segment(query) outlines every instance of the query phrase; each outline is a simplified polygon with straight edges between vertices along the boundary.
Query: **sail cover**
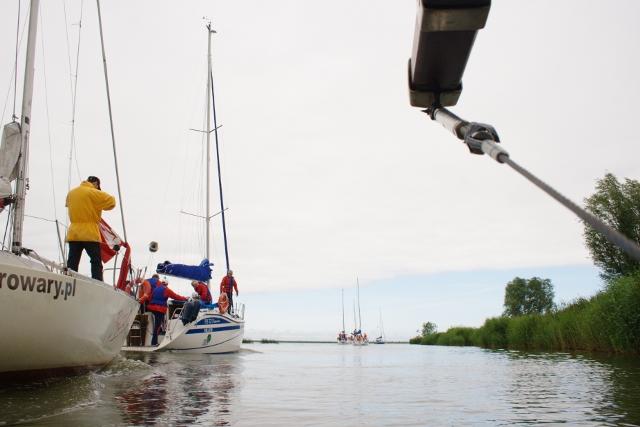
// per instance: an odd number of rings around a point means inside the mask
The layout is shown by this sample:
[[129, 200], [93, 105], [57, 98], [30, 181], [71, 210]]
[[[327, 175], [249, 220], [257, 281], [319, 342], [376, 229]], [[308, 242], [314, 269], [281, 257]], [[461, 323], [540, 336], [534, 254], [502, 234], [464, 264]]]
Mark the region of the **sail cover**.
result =
[[17, 178], [18, 160], [20, 155], [21, 145], [21, 140], [20, 125], [15, 121], [4, 126], [2, 136], [0, 147], [0, 198], [9, 197], [12, 193], [10, 182]]
[[214, 263], [210, 263], [208, 259], [204, 259], [200, 264], [196, 266], [180, 264], [174, 264], [166, 261], [157, 265], [156, 273], [169, 275], [177, 277], [205, 282], [211, 280], [211, 267]]

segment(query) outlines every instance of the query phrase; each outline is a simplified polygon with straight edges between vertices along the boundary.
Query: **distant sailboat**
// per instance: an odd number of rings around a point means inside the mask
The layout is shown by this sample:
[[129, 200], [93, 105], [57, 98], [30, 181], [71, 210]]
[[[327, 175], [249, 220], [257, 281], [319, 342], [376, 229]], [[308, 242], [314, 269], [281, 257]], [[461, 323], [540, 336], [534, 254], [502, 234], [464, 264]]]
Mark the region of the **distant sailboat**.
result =
[[385, 344], [386, 340], [384, 330], [383, 322], [382, 317], [381, 310], [380, 308], [380, 312], [379, 329], [380, 335], [375, 339], [374, 343], [377, 344]]
[[345, 327], [344, 306], [344, 291], [343, 289], [341, 290], [342, 296], [342, 329], [338, 336], [337, 340], [339, 344], [348, 344], [348, 339], [345, 331]]
[[[360, 308], [359, 287], [359, 280], [357, 277], [357, 299], [358, 315], [358, 319], [357, 328], [354, 329], [353, 338], [353, 344], [361, 346], [368, 345], [368, 339], [367, 334], [362, 332], [361, 312]], [[355, 322], [355, 305], [354, 307], [354, 324]]]

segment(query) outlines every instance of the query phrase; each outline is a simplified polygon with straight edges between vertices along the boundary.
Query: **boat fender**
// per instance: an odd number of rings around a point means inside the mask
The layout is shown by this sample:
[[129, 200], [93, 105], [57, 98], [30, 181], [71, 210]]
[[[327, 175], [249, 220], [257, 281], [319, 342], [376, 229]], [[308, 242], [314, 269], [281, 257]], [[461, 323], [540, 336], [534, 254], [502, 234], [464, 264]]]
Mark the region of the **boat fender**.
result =
[[228, 297], [227, 297], [226, 293], [221, 293], [218, 300], [218, 307], [219, 311], [221, 314], [225, 314], [227, 312], [229, 305]]

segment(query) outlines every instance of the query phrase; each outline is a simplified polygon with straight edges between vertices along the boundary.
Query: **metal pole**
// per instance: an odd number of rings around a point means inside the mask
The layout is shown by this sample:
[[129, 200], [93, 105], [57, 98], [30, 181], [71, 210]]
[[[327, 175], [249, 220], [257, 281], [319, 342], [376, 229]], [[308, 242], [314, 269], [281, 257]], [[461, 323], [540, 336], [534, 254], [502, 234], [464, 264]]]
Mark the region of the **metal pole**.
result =
[[359, 280], [357, 277], [357, 295], [358, 313], [358, 328], [361, 332], [361, 312], [360, 307], [359, 288]]
[[211, 130], [210, 126], [211, 104], [209, 101], [209, 94], [212, 93], [212, 87], [210, 77], [212, 68], [211, 59], [211, 42], [212, 32], [210, 21], [207, 25], [208, 39], [208, 60], [207, 83], [207, 115], [206, 120], [207, 124], [206, 133], [207, 137], [206, 138], [206, 222], [206, 259], [210, 260], [210, 138]]
[[498, 145], [499, 140], [495, 131], [490, 125], [468, 122], [460, 118], [445, 108], [438, 107], [426, 110], [431, 118], [453, 133], [457, 138], [463, 140], [474, 154], [486, 154], [498, 162], [506, 164], [579, 217], [582, 221], [600, 233], [611, 243], [625, 252], [636, 261], [640, 261], [640, 246], [632, 240], [567, 198], [511, 159], [508, 152]]
[[342, 297], [342, 330], [344, 333], [345, 329], [345, 323], [344, 306], [344, 289], [341, 289]]
[[18, 173], [16, 188], [16, 199], [14, 207], [13, 232], [12, 235], [12, 252], [19, 254], [22, 248], [22, 239], [26, 191], [28, 187], [28, 169], [29, 145], [34, 74], [35, 52], [38, 13], [39, 7], [39, 0], [31, 0], [29, 23], [29, 28], [25, 66], [21, 122], [21, 133], [22, 139]]

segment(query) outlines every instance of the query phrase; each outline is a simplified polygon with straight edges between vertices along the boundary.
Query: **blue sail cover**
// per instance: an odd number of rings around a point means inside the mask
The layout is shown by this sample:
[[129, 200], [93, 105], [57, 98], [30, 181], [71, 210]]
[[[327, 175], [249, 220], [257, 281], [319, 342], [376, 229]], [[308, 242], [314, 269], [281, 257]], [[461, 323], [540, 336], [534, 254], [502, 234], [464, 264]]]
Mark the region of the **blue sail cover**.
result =
[[168, 261], [158, 264], [156, 271], [158, 273], [188, 279], [205, 282], [211, 279], [211, 274], [212, 272], [211, 267], [215, 264], [210, 263], [208, 259], [204, 259], [199, 265], [195, 266], [180, 264], [173, 264]]

